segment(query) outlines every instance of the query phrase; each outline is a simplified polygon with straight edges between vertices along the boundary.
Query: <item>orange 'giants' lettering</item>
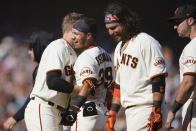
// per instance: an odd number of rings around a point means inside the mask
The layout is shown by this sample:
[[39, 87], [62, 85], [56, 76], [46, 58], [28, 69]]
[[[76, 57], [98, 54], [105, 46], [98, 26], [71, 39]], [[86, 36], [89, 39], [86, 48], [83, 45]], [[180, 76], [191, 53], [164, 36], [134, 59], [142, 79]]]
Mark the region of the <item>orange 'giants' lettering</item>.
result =
[[132, 57], [131, 55], [123, 53], [121, 58], [121, 62], [120, 63], [125, 65], [128, 66], [130, 65], [132, 68], [136, 68], [139, 60], [138, 59], [137, 57]]

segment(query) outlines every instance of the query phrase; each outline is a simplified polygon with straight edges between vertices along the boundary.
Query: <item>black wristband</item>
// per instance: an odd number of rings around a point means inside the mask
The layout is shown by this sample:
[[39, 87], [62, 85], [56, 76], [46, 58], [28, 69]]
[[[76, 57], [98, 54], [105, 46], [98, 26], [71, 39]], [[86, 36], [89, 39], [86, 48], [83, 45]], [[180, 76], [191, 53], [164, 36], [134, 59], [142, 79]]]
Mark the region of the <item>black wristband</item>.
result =
[[80, 108], [85, 102], [87, 98], [83, 96], [77, 96], [75, 100], [75, 102], [73, 102], [73, 105], [75, 105], [79, 107]]
[[158, 101], [154, 100], [153, 102], [153, 106], [157, 108], [161, 108], [161, 106], [162, 102], [160, 101]]
[[180, 103], [175, 100], [175, 101], [171, 109], [171, 110], [174, 114], [184, 105]]
[[121, 106], [118, 104], [112, 104], [110, 110], [112, 110], [118, 112], [120, 110]]

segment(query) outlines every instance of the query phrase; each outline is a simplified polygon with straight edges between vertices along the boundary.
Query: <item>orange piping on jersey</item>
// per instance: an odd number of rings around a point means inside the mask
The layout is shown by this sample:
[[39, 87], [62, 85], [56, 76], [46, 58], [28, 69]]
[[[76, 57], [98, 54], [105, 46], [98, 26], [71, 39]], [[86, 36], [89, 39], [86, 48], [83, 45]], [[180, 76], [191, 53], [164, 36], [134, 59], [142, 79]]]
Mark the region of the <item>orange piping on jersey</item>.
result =
[[183, 76], [188, 75], [196, 75], [196, 72], [187, 72], [183, 74]]
[[114, 91], [113, 98], [120, 98], [120, 89], [114, 88]]
[[190, 131], [191, 131], [191, 123], [193, 111], [193, 102], [191, 102], [191, 110], [190, 114], [191, 112], [190, 119]]
[[125, 43], [127, 43], [133, 38], [128, 38], [130, 39], [125, 40]]
[[162, 75], [168, 76], [168, 73], [161, 73], [154, 75], [149, 79], [151, 80], [156, 77]]
[[57, 71], [61, 71], [61, 69], [54, 69], [47, 71], [46, 75], [48, 72]]
[[97, 79], [93, 77], [89, 77], [85, 79], [81, 82], [84, 83], [84, 81], [94, 79], [98, 80]]
[[40, 112], [41, 108], [41, 104], [39, 104], [39, 113], [40, 123], [41, 131], [43, 131], [41, 118], [41, 110]]

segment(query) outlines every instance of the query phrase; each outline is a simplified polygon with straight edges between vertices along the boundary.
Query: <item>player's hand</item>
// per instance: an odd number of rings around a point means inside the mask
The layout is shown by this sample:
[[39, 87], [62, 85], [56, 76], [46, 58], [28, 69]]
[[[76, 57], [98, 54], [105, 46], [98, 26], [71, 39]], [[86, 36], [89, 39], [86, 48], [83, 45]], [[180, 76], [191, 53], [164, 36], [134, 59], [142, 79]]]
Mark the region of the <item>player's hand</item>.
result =
[[115, 123], [116, 119], [116, 116], [117, 112], [112, 110], [110, 110], [109, 113], [109, 115], [107, 119], [106, 124], [107, 131], [115, 131], [114, 128]]
[[72, 126], [76, 120], [77, 118], [77, 113], [79, 112], [79, 108], [73, 105], [74, 106], [70, 106], [70, 108], [68, 110], [66, 109], [62, 111], [60, 115], [61, 115], [61, 118], [60, 125], [68, 126]]
[[7, 131], [12, 130], [12, 129], [16, 123], [16, 121], [13, 117], [9, 117], [3, 124], [4, 130]]
[[167, 120], [165, 126], [166, 129], [171, 130], [169, 129], [173, 129], [175, 128], [171, 127], [171, 124], [175, 117], [175, 114], [173, 112], [169, 111], [168, 114]]
[[153, 107], [152, 110], [152, 111], [148, 119], [149, 123], [147, 125], [148, 129], [149, 127], [148, 131], [158, 131], [158, 128], [159, 130], [162, 126], [162, 121], [161, 108], [157, 108]]

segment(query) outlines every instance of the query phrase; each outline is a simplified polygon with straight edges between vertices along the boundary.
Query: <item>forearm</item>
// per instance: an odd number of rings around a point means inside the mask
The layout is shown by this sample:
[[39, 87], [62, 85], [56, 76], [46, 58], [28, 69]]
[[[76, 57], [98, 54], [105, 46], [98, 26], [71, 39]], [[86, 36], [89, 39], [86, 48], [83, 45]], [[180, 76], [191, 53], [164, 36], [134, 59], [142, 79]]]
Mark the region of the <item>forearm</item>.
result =
[[80, 91], [82, 88], [82, 86], [75, 85], [73, 91], [72, 90], [72, 95], [77, 95]]
[[192, 92], [193, 92], [196, 80], [195, 81], [195, 76], [189, 75], [185, 75], [187, 76], [184, 76], [182, 81], [178, 89], [177, 95], [174, 103], [171, 109], [174, 114], [178, 111], [189, 98], [190, 97]]
[[164, 94], [158, 92], [154, 92], [153, 95], [153, 101], [162, 101]]
[[13, 117], [16, 121], [17, 122], [18, 122], [23, 119], [24, 119], [24, 115], [25, 109], [30, 100], [30, 97], [28, 97], [25, 102], [24, 104], [17, 112]]
[[178, 90], [176, 98], [176, 102], [177, 101], [182, 104], [183, 104], [189, 99], [194, 88], [194, 85], [190, 84], [187, 82], [182, 82], [179, 87]]
[[165, 92], [165, 76], [163, 75], [159, 76], [158, 76], [152, 79], [152, 86], [153, 100], [153, 106], [156, 107], [161, 107], [162, 100]]
[[112, 104], [116, 104], [121, 105], [120, 98], [113, 98], [112, 100]]
[[81, 96], [88, 97], [90, 95], [91, 89], [86, 81], [85, 80], [81, 89], [80, 88], [78, 95]]

